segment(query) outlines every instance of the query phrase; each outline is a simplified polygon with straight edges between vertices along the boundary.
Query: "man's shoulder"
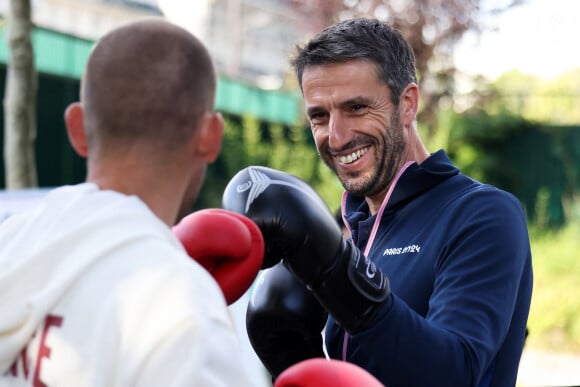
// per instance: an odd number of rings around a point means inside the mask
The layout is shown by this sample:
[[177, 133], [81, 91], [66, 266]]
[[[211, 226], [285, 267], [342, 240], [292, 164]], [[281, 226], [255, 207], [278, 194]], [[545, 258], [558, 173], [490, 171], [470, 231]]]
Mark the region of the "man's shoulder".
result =
[[519, 203], [517, 197], [510, 192], [492, 184], [484, 182], [463, 174], [458, 174], [442, 184], [442, 190], [455, 198], [453, 199], [460, 202], [464, 201], [467, 202], [484, 200], [482, 201], [494, 201], [510, 203]]

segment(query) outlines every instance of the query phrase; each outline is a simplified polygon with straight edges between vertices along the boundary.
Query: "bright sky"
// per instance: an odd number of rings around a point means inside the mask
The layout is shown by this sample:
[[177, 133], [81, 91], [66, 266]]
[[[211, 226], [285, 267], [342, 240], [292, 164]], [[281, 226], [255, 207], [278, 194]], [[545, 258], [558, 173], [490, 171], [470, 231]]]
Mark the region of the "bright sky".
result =
[[524, 73], [550, 78], [568, 70], [580, 67], [580, 0], [527, 0], [525, 4], [497, 16], [487, 22], [490, 27], [498, 27], [493, 31], [486, 32], [478, 38], [472, 34], [466, 35], [460, 46], [456, 49], [455, 63], [461, 70], [471, 74], [483, 74], [492, 79], [511, 69], [517, 69]]

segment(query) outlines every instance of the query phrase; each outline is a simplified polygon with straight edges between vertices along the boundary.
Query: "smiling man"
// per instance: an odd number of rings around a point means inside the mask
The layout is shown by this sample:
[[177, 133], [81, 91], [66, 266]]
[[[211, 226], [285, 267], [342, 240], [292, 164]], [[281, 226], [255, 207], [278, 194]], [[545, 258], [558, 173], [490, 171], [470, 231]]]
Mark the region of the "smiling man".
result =
[[[397, 30], [374, 19], [353, 19], [329, 26], [300, 48], [292, 61], [303, 95], [316, 146], [322, 159], [336, 174], [345, 188], [341, 212], [352, 237], [344, 241], [327, 207], [312, 199], [313, 193], [296, 178], [280, 171], [251, 168], [233, 179], [223, 198], [226, 208], [239, 209], [258, 222], [266, 238], [267, 262], [277, 265], [263, 273], [248, 309], [248, 333], [255, 350], [275, 378], [284, 369], [303, 359], [325, 355], [319, 336], [323, 326], [327, 356], [358, 364], [387, 386], [514, 386], [523, 345], [532, 292], [532, 271], [530, 245], [525, 216], [519, 201], [513, 195], [463, 175], [442, 149], [431, 153], [422, 142], [415, 123], [420, 99], [412, 49]], [[260, 194], [238, 198], [234, 189], [246, 181], [262, 184]]]
[[419, 136], [414, 124], [418, 106], [418, 89], [415, 78], [409, 75], [409, 82], [400, 93], [399, 100], [393, 101], [390, 90], [386, 83], [379, 81], [380, 74], [376, 64], [364, 59], [354, 59], [344, 63], [310, 66], [301, 70], [302, 88], [313, 135], [321, 156], [324, 161], [338, 176], [346, 190], [354, 195], [367, 196], [372, 211], [376, 213], [394, 177], [407, 160], [424, 161], [429, 155]]

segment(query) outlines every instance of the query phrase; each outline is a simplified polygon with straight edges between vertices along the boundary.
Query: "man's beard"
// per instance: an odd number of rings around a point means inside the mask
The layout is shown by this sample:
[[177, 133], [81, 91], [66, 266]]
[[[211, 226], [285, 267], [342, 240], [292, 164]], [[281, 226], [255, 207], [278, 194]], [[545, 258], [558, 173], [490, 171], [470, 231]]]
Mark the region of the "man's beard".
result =
[[[337, 176], [346, 191], [355, 196], [364, 197], [371, 197], [387, 190], [401, 166], [405, 144], [403, 133], [403, 129], [398, 112], [396, 110], [391, 119], [390, 125], [385, 130], [382, 136], [378, 138], [373, 149], [375, 161], [369, 174], [361, 181], [353, 181], [360, 176], [359, 172], [353, 173], [347, 176], [339, 175], [333, 163], [334, 158], [328, 157], [323, 157], [324, 162]], [[330, 155], [326, 151], [325, 155]]]

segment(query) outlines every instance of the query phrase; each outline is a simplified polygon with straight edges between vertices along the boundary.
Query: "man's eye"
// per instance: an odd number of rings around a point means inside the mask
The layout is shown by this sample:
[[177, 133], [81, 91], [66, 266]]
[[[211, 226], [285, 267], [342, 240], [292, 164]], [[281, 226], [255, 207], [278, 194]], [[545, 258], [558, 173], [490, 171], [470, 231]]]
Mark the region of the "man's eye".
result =
[[366, 106], [361, 104], [355, 104], [357, 105], [352, 105], [351, 108], [352, 111], [355, 112], [363, 109], [367, 107]]
[[324, 119], [325, 115], [325, 114], [321, 112], [319, 113], [314, 113], [310, 115], [310, 121], [313, 122], [319, 122]]

